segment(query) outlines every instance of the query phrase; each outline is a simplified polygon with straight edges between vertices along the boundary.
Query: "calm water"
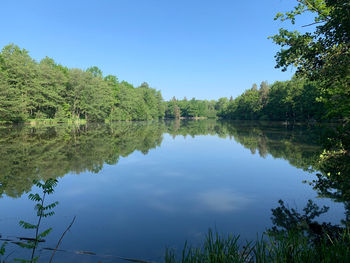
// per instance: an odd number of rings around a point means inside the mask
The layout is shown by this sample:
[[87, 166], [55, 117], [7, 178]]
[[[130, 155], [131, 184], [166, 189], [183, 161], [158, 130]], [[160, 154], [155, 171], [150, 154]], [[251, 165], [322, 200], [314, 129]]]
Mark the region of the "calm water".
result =
[[[112, 256], [130, 257], [156, 261], [161, 261], [166, 246], [182, 249], [185, 239], [196, 245], [202, 241], [209, 227], [216, 228], [219, 232], [240, 234], [242, 239], [253, 239], [271, 225], [271, 208], [277, 207], [279, 199], [283, 199], [291, 207], [303, 208], [308, 199], [314, 199], [317, 204], [331, 206], [330, 211], [320, 219], [338, 224], [344, 216], [344, 206], [340, 203], [333, 203], [328, 199], [317, 198], [317, 193], [304, 180], [310, 181], [315, 178], [313, 169], [322, 150], [318, 141], [321, 130], [302, 126], [288, 127], [277, 124], [260, 124], [252, 122], [230, 123], [206, 120], [198, 121], [147, 123], [116, 123], [109, 125], [92, 125], [76, 127], [63, 125], [52, 127], [0, 127], [0, 233], [3, 238], [23, 236], [30, 237], [33, 231], [21, 229], [18, 224], [20, 219], [35, 223], [33, 202], [28, 200], [28, 192], [38, 190], [32, 187], [32, 179], [59, 178], [55, 193], [48, 199], [60, 202], [55, 215], [44, 220], [42, 228], [52, 226], [53, 230], [42, 247], [55, 247], [57, 241], [74, 216], [78, 217], [72, 228], [66, 235], [60, 248], [68, 251], [56, 253], [55, 261], [76, 262], [120, 262]], [[15, 251], [11, 257], [23, 256], [23, 250], [11, 245], [7, 251]], [[97, 256], [75, 254], [74, 251], [93, 251]], [[51, 252], [41, 252], [41, 261], [47, 262]]]

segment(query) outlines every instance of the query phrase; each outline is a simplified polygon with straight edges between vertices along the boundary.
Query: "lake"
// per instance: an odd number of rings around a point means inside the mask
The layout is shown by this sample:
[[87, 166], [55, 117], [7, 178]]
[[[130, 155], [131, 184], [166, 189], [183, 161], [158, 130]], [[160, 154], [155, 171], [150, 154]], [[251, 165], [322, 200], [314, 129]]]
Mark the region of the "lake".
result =
[[[239, 234], [242, 241], [255, 238], [271, 226], [271, 209], [277, 207], [280, 199], [291, 207], [301, 210], [311, 198], [320, 206], [325, 205], [330, 207], [329, 212], [319, 217], [321, 221], [339, 223], [344, 217], [344, 205], [325, 198], [319, 198], [317, 192], [306, 182], [315, 179], [318, 158], [323, 151], [320, 142], [321, 128], [301, 125], [289, 126], [278, 123], [239, 122], [226, 122], [211, 120], [185, 121], [187, 120], [158, 122], [120, 122], [109, 124], [91, 124], [79, 126], [64, 125], [48, 126], [0, 126], [0, 233], [3, 238], [14, 240], [18, 237], [33, 237], [33, 230], [22, 229], [18, 223], [21, 219], [35, 224], [37, 218], [33, 209], [34, 203], [28, 199], [29, 191], [39, 192], [33, 185], [33, 179], [58, 178], [58, 184], [54, 193], [48, 197], [47, 202], [59, 200], [59, 204], [55, 209], [55, 215], [44, 219], [40, 229], [53, 227], [53, 231], [45, 238], [46, 242], [39, 247], [54, 248], [59, 238], [76, 215], [76, 220], [69, 232], [65, 235], [59, 251], [54, 258], [56, 262], [124, 262], [116, 257], [126, 257], [161, 262], [166, 248], [177, 248], [180, 252], [186, 240], [193, 245], [199, 245], [210, 227], [220, 232]], [[9, 258], [28, 256], [27, 251], [9, 243], [8, 252], [14, 251]], [[39, 250], [40, 262], [48, 262], [52, 252], [47, 250]], [[97, 255], [83, 254], [76, 251], [92, 252]]]

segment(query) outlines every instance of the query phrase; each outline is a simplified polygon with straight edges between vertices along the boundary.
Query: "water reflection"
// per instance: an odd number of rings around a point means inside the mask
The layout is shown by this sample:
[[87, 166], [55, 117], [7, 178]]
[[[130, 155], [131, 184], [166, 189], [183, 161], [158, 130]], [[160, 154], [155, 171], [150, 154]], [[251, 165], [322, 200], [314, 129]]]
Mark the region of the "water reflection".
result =
[[210, 190], [203, 193], [198, 193], [198, 197], [200, 204], [198, 207], [204, 206], [204, 209], [206, 209], [217, 212], [228, 212], [240, 209], [248, 206], [248, 205], [255, 200], [246, 196], [240, 193], [235, 192], [229, 189], [220, 189], [216, 190]]
[[61, 177], [68, 173], [74, 173], [78, 174], [86, 171], [97, 173], [102, 169], [104, 164], [116, 164], [121, 156], [125, 157], [136, 150], [141, 152], [147, 154], [149, 150], [160, 145], [162, 140], [163, 125], [124, 123], [120, 123], [113, 125], [101, 125], [63, 126], [36, 128], [24, 126], [6, 126], [0, 127], [0, 196], [4, 194], [11, 197], [19, 197], [25, 192], [30, 191], [34, 179], [40, 180]]
[[[90, 250], [118, 255], [121, 250], [127, 255], [143, 258], [161, 254], [173, 239], [181, 246], [187, 237], [200, 239], [209, 227], [217, 223], [224, 231], [237, 233], [241, 230], [251, 234], [243, 237], [253, 238], [268, 226], [271, 208], [281, 198], [299, 202], [300, 207], [305, 204], [305, 199], [314, 198], [315, 194], [307, 184], [301, 185], [303, 171], [317, 171], [318, 177], [309, 182], [319, 195], [340, 202], [349, 203], [349, 169], [346, 155], [339, 155], [336, 163], [331, 157], [320, 162], [320, 156], [323, 152], [320, 140], [323, 130], [317, 127], [291, 126], [269, 123], [243, 122], [224, 122], [212, 120], [143, 123], [127, 122], [73, 126], [62, 125], [51, 127], [0, 126], [0, 193], [3, 198], [2, 207], [5, 212], [26, 215], [25, 211], [17, 212], [25, 206], [19, 197], [32, 188], [32, 179], [42, 179], [64, 177], [58, 186], [57, 197], [62, 206], [52, 224], [61, 226], [63, 216], [69, 221], [72, 215], [78, 215], [75, 231], [66, 241], [67, 248]], [[15, 229], [14, 224], [4, 222], [2, 229]], [[60, 233], [53, 233], [52, 244]], [[337, 177], [327, 175], [340, 172]], [[9, 197], [17, 198], [9, 201]]]
[[[289, 161], [291, 165], [305, 170], [309, 170], [315, 167], [322, 150], [318, 142], [320, 132], [317, 128], [296, 127], [292, 128], [268, 124], [223, 122], [213, 121], [176, 121], [172, 122], [141, 123], [127, 122], [114, 123], [109, 125], [99, 124], [75, 126], [38, 127], [18, 126], [0, 126], [0, 196], [4, 194], [13, 197], [19, 197], [25, 192], [30, 191], [34, 179], [42, 180], [61, 177], [68, 173], [74, 173], [78, 174], [86, 171], [97, 173], [102, 169], [104, 164], [117, 164], [120, 157], [126, 157], [135, 151], [147, 154], [149, 150], [161, 145], [163, 133], [169, 133], [175, 138], [179, 136], [216, 135], [222, 138], [231, 138], [250, 150], [252, 154], [258, 153], [261, 157], [265, 157], [269, 154], [276, 158], [282, 158]], [[168, 176], [177, 176], [169, 171]]]

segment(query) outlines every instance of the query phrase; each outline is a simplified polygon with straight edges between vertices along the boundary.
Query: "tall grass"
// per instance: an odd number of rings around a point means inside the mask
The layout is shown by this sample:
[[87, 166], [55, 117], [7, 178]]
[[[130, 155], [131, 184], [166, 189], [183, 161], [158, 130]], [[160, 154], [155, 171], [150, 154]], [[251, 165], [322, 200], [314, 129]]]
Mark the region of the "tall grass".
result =
[[266, 233], [256, 239], [255, 241], [247, 242], [242, 246], [238, 236], [229, 235], [225, 236], [220, 234], [216, 231], [209, 230], [202, 246], [198, 248], [189, 247], [187, 241], [180, 255], [176, 255], [174, 250], [166, 250], [165, 259], [165, 263], [197, 263], [201, 262], [206, 263], [240, 263], [255, 262], [259, 263], [268, 262], [313, 262], [350, 262], [350, 233], [349, 229], [344, 229], [337, 238], [331, 239], [329, 235], [325, 234], [321, 239], [316, 241], [311, 239], [301, 231], [291, 231], [281, 232], [277, 234]]

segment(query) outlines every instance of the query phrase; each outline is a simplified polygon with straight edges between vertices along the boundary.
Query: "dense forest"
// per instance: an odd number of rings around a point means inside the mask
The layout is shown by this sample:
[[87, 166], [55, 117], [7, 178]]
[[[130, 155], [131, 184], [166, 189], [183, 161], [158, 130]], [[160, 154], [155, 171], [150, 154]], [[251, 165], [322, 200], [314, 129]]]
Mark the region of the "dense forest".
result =
[[244, 93], [234, 99], [222, 98], [216, 101], [198, 100], [194, 99], [188, 100], [185, 98], [182, 100], [173, 99], [167, 103], [165, 114], [167, 118], [186, 118], [200, 117], [229, 119], [246, 120], [263, 120], [286, 121], [315, 121], [326, 120], [330, 117], [324, 102], [318, 99], [321, 97], [321, 91], [317, 82], [313, 82], [303, 78], [294, 77], [291, 81], [278, 81], [270, 85], [265, 81], [261, 82], [259, 89], [257, 84], [253, 84], [251, 89], [246, 90]]
[[174, 96], [170, 101], [166, 103], [166, 107], [165, 116], [167, 118], [196, 118], [200, 117], [213, 118], [217, 118], [216, 104], [216, 100], [207, 101], [209, 100], [197, 100], [193, 98], [189, 101], [185, 96], [183, 100], [176, 99]]
[[316, 99], [320, 97], [320, 91], [316, 83], [303, 79], [292, 78], [294, 79], [282, 82], [279, 81], [269, 86], [264, 80], [260, 85], [259, 90], [257, 85], [253, 84], [252, 88], [246, 91], [235, 99], [228, 102], [223, 99], [220, 107], [219, 116], [231, 119], [243, 119], [254, 120], [258, 119], [263, 120], [288, 120], [299, 121], [322, 120], [327, 114], [326, 109], [324, 104]]
[[[33, 120], [44, 120], [51, 119], [57, 122], [71, 120], [97, 121], [140, 120], [147, 120], [169, 118], [215, 118], [245, 120], [305, 121], [317, 121], [335, 119], [341, 119], [346, 117], [347, 111], [338, 111], [334, 115], [334, 107], [324, 99], [324, 88], [320, 81], [297, 75], [288, 81], [278, 81], [270, 85], [265, 81], [261, 82], [260, 87], [256, 84], [236, 98], [221, 98], [217, 100], [198, 100], [194, 98], [189, 100], [185, 97], [181, 100], [174, 97], [169, 101], [164, 101], [160, 92], [152, 88], [145, 82], [136, 88], [131, 84], [125, 81], [119, 81], [117, 77], [113, 75], [103, 76], [102, 71], [96, 66], [83, 70], [75, 68], [71, 69], [55, 63], [53, 59], [46, 57], [38, 63], [29, 56], [28, 51], [12, 44], [3, 48], [0, 54], [0, 122], [21, 122]], [[338, 105], [347, 108], [345, 103]], [[337, 98], [340, 94], [335, 94]]]
[[146, 120], [164, 117], [163, 100], [160, 92], [153, 89], [146, 83], [142, 83], [138, 88], [125, 81], [119, 82], [116, 76], [110, 75], [104, 77], [101, 70], [95, 66], [86, 70], [76, 69], [70, 69], [56, 63], [53, 59], [46, 57], [38, 63], [30, 57], [27, 51], [11, 43], [2, 49], [0, 56], [0, 121], [15, 122], [26, 121], [32, 119], [52, 119], [61, 120], [70, 119], [74, 120], [83, 119], [87, 121], [120, 120]]

